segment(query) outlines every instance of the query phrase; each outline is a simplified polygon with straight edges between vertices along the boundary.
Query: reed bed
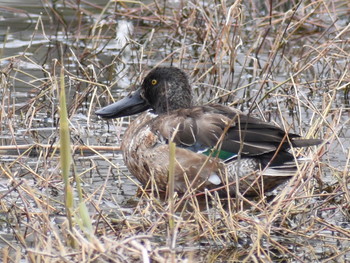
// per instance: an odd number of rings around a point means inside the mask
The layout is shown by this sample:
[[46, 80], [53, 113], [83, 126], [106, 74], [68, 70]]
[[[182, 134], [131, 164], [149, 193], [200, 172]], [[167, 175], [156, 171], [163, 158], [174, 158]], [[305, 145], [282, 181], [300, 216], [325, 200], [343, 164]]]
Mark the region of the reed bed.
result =
[[[345, 262], [350, 260], [349, 118], [350, 64], [350, 5], [347, 0], [287, 1], [174, 1], [156, 1], [111, 1], [104, 4], [85, 1], [42, 2], [43, 15], [33, 18], [26, 32], [30, 32], [29, 44], [15, 54], [7, 55], [7, 49], [11, 44], [11, 31], [7, 34], [1, 50], [0, 160], [1, 188], [1, 251], [3, 262], [299, 262]], [[120, 157], [119, 147], [123, 132], [132, 118], [119, 119], [107, 122], [94, 115], [95, 110], [126, 95], [150, 69], [159, 64], [180, 66], [191, 76], [197, 105], [214, 102], [232, 106], [305, 136], [325, 139], [322, 145], [301, 151], [293, 150], [293, 154], [310, 160], [300, 166], [294, 178], [274, 191], [255, 198], [240, 197], [221, 198], [214, 192], [207, 192], [200, 196], [189, 194], [165, 198], [156, 191], [144, 191], [124, 167]], [[2, 7], [11, 14], [30, 14], [23, 10]], [[64, 86], [67, 102], [60, 102], [60, 92]], [[68, 133], [62, 134], [62, 127], [68, 127]], [[67, 106], [67, 118], [61, 111]], [[63, 170], [69, 177], [61, 178]]]

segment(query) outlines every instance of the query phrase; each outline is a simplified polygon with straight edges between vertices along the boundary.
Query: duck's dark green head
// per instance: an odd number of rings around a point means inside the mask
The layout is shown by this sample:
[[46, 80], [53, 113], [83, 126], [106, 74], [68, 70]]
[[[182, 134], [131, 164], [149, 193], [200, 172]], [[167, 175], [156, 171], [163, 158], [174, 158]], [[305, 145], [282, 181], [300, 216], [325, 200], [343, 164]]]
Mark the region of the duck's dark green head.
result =
[[104, 118], [116, 118], [136, 114], [151, 108], [158, 114], [169, 112], [177, 109], [190, 107], [192, 103], [192, 99], [191, 88], [186, 74], [181, 70], [175, 67], [158, 67], [149, 72], [149, 73], [144, 80], [140, 88], [130, 95], [115, 103], [96, 111], [96, 114]]

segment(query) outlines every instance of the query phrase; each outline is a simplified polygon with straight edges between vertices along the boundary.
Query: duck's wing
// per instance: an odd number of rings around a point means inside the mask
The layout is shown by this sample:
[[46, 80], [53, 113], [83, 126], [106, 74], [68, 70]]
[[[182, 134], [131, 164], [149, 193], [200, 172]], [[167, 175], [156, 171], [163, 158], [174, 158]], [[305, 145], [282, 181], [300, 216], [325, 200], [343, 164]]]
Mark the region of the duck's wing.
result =
[[[223, 160], [238, 154], [246, 156], [254, 156], [276, 151], [278, 149], [288, 149], [290, 146], [287, 136], [291, 140], [297, 139], [300, 136], [293, 134], [288, 134], [280, 128], [276, 126], [258, 119], [244, 114], [232, 108], [220, 105], [210, 105], [206, 106], [194, 107], [187, 109], [182, 109], [172, 112], [157, 119], [154, 127], [162, 137], [168, 140], [173, 140], [178, 146], [188, 148], [194, 151], [198, 151], [205, 152], [214, 150], [219, 156], [223, 153]], [[307, 146], [306, 139], [304, 143], [299, 143], [298, 147]]]

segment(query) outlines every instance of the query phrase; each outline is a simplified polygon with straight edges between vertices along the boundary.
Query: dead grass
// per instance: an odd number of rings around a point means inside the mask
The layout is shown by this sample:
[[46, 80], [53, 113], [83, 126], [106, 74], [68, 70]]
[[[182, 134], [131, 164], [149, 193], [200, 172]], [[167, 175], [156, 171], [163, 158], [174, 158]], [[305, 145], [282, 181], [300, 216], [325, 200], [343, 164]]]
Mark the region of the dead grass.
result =
[[[0, 141], [4, 148], [0, 148], [1, 198], [1, 246], [3, 262], [131, 262], [208, 262], [344, 262], [350, 259], [349, 170], [349, 119], [350, 49], [349, 4], [347, 0], [324, 1], [281, 1], [270, 6], [268, 2], [256, 1], [193, 1], [170, 4], [166, 1], [153, 1], [148, 4], [137, 1], [115, 1], [105, 6], [84, 1], [65, 1], [62, 8], [43, 1], [45, 13], [27, 30], [33, 30], [27, 45], [15, 54], [8, 54], [12, 39], [8, 37], [1, 53], [1, 70]], [[199, 199], [190, 194], [184, 198], [178, 197], [168, 202], [153, 193], [140, 192], [139, 197], [135, 197], [137, 184], [123, 168], [119, 152], [114, 149], [112, 155], [92, 146], [118, 146], [129, 120], [116, 120], [107, 124], [94, 115], [94, 111], [112, 100], [125, 95], [125, 88], [139, 82], [146, 71], [159, 64], [171, 64], [183, 68], [191, 75], [197, 103], [215, 102], [227, 104], [258, 116], [307, 137], [324, 138], [324, 145], [294, 154], [311, 158], [310, 162], [303, 164], [294, 178], [271, 194], [254, 199], [238, 198], [226, 200], [220, 198], [214, 193], [207, 193]], [[60, 172], [58, 149], [59, 91], [55, 82], [64, 66], [70, 125], [71, 143], [75, 149], [73, 157], [75, 172], [83, 181], [83, 197], [93, 220], [93, 235], [86, 235], [80, 227], [76, 203], [74, 227], [69, 229], [64, 210], [64, 187]], [[132, 33], [124, 39], [120, 34], [126, 20], [133, 23]], [[15, 15], [26, 11], [6, 8], [5, 10]], [[74, 239], [73, 245], [69, 241], [68, 236]]]

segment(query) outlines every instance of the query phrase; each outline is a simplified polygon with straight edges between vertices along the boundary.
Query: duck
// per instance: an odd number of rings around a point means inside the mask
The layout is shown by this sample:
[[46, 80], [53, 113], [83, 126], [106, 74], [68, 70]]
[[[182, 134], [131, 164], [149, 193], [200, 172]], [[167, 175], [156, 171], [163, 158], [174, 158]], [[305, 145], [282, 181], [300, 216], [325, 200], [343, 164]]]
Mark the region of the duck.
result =
[[303, 139], [299, 135], [287, 132], [276, 125], [244, 113], [232, 107], [219, 104], [209, 104], [201, 106], [193, 106], [192, 89], [187, 74], [179, 68], [159, 66], [150, 71], [143, 80], [141, 85], [132, 93], [120, 100], [96, 111], [97, 115], [105, 119], [119, 118], [142, 113], [130, 123], [124, 134], [121, 145], [124, 161], [128, 169], [141, 183], [145, 187], [164, 191], [168, 190], [170, 155], [169, 145], [172, 141], [175, 145], [175, 160], [173, 172], [174, 189], [178, 194], [191, 193], [203, 193], [207, 191], [216, 191], [233, 195], [241, 194], [247, 196], [256, 196], [272, 190], [295, 175], [298, 170], [298, 160], [290, 151], [291, 147], [311, 147], [322, 143], [322, 139]]

